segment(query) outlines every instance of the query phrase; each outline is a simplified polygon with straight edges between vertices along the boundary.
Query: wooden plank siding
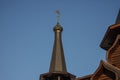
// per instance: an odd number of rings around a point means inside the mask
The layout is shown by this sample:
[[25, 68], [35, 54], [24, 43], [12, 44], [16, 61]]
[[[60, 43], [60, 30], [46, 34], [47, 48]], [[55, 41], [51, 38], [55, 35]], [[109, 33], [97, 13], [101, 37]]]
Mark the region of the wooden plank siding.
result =
[[120, 70], [120, 44], [119, 47], [118, 46], [112, 54], [111, 57], [111, 61], [112, 65], [113, 65], [119, 68]]

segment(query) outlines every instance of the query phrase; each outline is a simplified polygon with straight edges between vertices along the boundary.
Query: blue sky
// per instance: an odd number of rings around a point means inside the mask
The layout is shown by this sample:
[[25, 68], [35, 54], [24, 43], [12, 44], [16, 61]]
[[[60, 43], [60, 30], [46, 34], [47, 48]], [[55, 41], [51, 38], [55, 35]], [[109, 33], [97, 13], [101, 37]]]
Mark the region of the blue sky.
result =
[[105, 60], [106, 51], [105, 51], [99, 47], [99, 45], [109, 25], [110, 25], [114, 24], [120, 7], [120, 0], [0, 0], [0, 80], [38, 80], [40, 74], [48, 72], [50, 63], [53, 45], [54, 37], [53, 27], [56, 25], [56, 16], [55, 11], [58, 10], [61, 12], [60, 23], [63, 27], [63, 28], [62, 38], [68, 73], [69, 72], [79, 77], [94, 73], [94, 72], [97, 68], [100, 62], [100, 60]]

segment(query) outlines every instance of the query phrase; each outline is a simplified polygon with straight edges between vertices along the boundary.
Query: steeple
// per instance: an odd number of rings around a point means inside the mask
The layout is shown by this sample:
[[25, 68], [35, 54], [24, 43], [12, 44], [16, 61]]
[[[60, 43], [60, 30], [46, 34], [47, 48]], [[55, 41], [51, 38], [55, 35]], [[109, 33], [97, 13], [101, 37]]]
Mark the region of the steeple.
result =
[[54, 44], [52, 56], [50, 67], [49, 72], [62, 73], [66, 73], [67, 72], [66, 68], [66, 64], [65, 61], [63, 48], [62, 43], [61, 34], [63, 29], [61, 25], [58, 23], [57, 23], [53, 30], [54, 30], [55, 33]]
[[116, 21], [116, 24], [120, 24], [120, 8], [118, 14]]
[[62, 73], [67, 73], [65, 60], [64, 55], [64, 53], [62, 43], [62, 39], [61, 38], [63, 37], [61, 37], [63, 29], [61, 25], [59, 23], [60, 18], [60, 14], [59, 10], [56, 11], [57, 19], [57, 23], [53, 29], [54, 33], [55, 33], [54, 42], [53, 50], [51, 62], [49, 72]]
[[40, 80], [74, 80], [75, 78], [75, 76], [67, 72], [65, 60], [63, 48], [62, 43], [62, 33], [63, 29], [61, 25], [59, 23], [60, 15], [59, 11], [56, 11], [57, 15], [57, 23], [53, 29], [55, 37], [54, 35], [54, 42], [52, 55], [51, 62], [50, 66], [49, 71], [48, 73], [41, 74], [40, 76]]

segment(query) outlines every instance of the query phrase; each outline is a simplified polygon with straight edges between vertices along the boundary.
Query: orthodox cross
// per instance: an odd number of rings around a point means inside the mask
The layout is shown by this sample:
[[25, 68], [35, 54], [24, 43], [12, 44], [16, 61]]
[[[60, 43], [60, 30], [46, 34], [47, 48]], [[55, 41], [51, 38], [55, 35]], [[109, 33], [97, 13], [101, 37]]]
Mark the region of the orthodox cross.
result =
[[58, 24], [60, 20], [60, 11], [58, 10], [56, 10], [57, 20]]

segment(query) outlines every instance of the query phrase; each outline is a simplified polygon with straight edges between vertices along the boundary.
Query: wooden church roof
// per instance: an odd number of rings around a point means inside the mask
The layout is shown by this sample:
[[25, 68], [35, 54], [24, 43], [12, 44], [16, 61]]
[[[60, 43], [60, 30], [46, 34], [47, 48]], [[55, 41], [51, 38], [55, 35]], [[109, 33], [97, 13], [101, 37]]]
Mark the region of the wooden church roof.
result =
[[107, 62], [105, 62], [101, 60], [100, 64], [98, 68], [94, 73], [91, 78], [91, 80], [119, 80], [120, 78], [120, 69], [119, 69], [112, 65]]
[[115, 23], [115, 24], [110, 26], [110, 28], [109, 26], [102, 41], [100, 45], [100, 47], [106, 50], [107, 50], [111, 47], [114, 42], [116, 38], [117, 34], [120, 34], [120, 9]]
[[93, 74], [81, 77], [80, 77], [75, 80], [120, 80], [120, 69], [119, 69], [116, 67], [112, 65], [107, 62], [101, 60], [100, 64], [97, 69]]
[[106, 55], [107, 60], [106, 62], [101, 60], [100, 64], [97, 69], [94, 73], [90, 75], [77, 78], [77, 80], [120, 80], [120, 9], [117, 17], [116, 22], [115, 24], [110, 26], [106, 32], [106, 33], [100, 45], [100, 47], [106, 50], [107, 50], [107, 57]]

